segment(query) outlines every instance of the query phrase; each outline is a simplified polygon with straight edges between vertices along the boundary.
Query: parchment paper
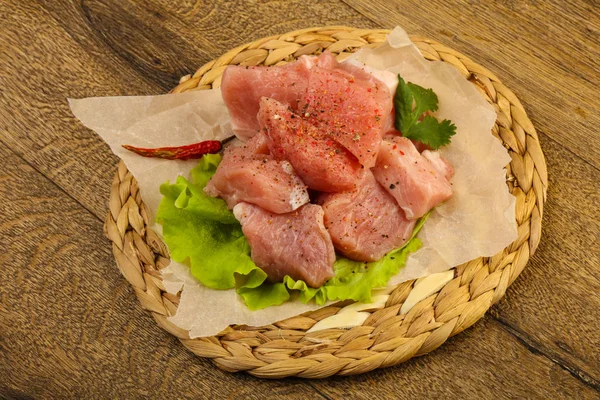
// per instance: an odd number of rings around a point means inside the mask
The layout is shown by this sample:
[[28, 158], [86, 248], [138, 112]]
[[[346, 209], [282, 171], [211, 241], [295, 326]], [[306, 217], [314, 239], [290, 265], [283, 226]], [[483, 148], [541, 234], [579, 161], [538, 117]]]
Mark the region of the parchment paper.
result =
[[[362, 62], [373, 68], [401, 74], [405, 80], [433, 89], [439, 97], [439, 109], [435, 116], [450, 119], [458, 127], [452, 143], [441, 150], [442, 155], [452, 163], [455, 169], [453, 198], [436, 209], [419, 234], [424, 247], [409, 257], [406, 267], [390, 281], [391, 285], [445, 270], [477, 257], [494, 255], [516, 239], [515, 202], [505, 183], [505, 167], [510, 161], [507, 151], [490, 132], [496, 118], [494, 110], [469, 83], [451, 66], [441, 62], [427, 62], [401, 28], [396, 28], [388, 37], [388, 42], [378, 49], [363, 49], [352, 56], [349, 62]], [[223, 139], [231, 135], [228, 114], [219, 89], [160, 96], [90, 98], [69, 101], [73, 113], [86, 126], [97, 132], [123, 160], [138, 182], [142, 197], [148, 206], [153, 221], [160, 199], [159, 186], [167, 180], [174, 181], [178, 175], [187, 176], [197, 161], [173, 161], [143, 158], [121, 148], [122, 144], [148, 147], [175, 146], [213, 139]], [[234, 290], [214, 290], [203, 287], [191, 275], [188, 266], [173, 262], [163, 270], [163, 281], [168, 292], [175, 293], [182, 289], [177, 315], [169, 318], [171, 322], [189, 331], [192, 338], [217, 334], [230, 324], [265, 325], [317, 308], [314, 304], [306, 305], [296, 301], [254, 312], [248, 310]], [[154, 224], [151, 228], [161, 233], [160, 225]]]

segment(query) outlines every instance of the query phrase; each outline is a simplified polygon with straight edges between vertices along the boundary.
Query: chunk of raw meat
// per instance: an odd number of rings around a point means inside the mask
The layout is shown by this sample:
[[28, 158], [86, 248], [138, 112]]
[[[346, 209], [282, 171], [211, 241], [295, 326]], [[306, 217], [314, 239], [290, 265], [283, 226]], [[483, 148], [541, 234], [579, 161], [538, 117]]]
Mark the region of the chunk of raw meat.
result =
[[317, 201], [323, 207], [325, 225], [337, 250], [348, 258], [361, 261], [376, 261], [392, 250], [402, 247], [411, 236], [416, 220], [408, 220], [394, 198], [378, 184], [371, 172], [367, 171], [363, 180], [358, 188], [352, 191], [332, 194], [322, 194]]
[[447, 161], [441, 157], [440, 153], [437, 151], [425, 150], [420, 154], [430, 162], [448, 181], [452, 178], [454, 174], [454, 170], [452, 165]]
[[396, 91], [398, 83], [398, 74], [385, 70], [379, 70], [368, 66], [357, 60], [351, 58], [339, 64], [340, 68], [345, 70], [358, 76], [360, 74], [366, 74], [362, 77], [366, 79], [374, 78], [384, 83], [387, 87], [393, 97]]
[[224, 72], [221, 84], [223, 98], [231, 116], [231, 126], [237, 137], [245, 141], [254, 136], [259, 129], [257, 117], [260, 97], [269, 97], [291, 107], [293, 111], [308, 116], [319, 129], [328, 134], [347, 149], [365, 166], [370, 168], [374, 165], [382, 135], [392, 124], [392, 97], [386, 85], [367, 71], [356, 66], [338, 63], [332, 53], [324, 52], [319, 58], [303, 56], [298, 61], [281, 66], [271, 67], [254, 67], [228, 66]]
[[305, 119], [295, 114], [285, 105], [273, 99], [262, 98], [258, 118], [260, 125], [265, 130], [270, 139], [269, 145], [273, 156], [277, 159], [289, 161], [298, 175], [309, 188], [325, 192], [339, 192], [353, 189], [362, 176], [363, 168], [356, 158], [337, 142], [322, 134], [318, 129]]
[[259, 110], [259, 101], [261, 97], [270, 97], [288, 105], [296, 106], [299, 98], [306, 89], [309, 68], [315, 63], [314, 57], [301, 57], [298, 61], [281, 66], [270, 67], [258, 66], [247, 67], [241, 66], [228, 66], [223, 73], [221, 87], [223, 98], [231, 117], [231, 127], [236, 136], [243, 140], [247, 140], [255, 135], [260, 128], [256, 117]]
[[287, 275], [296, 280], [302, 280], [312, 287], [320, 287], [330, 278], [334, 276], [333, 264], [336, 258], [334, 248], [330, 236], [323, 225], [323, 210], [319, 205], [308, 204], [293, 212], [285, 214], [274, 214], [254, 205], [242, 202], [235, 206], [233, 210], [234, 214], [241, 224], [243, 232], [249, 242], [252, 260], [265, 271], [272, 282], [280, 282]]
[[[431, 149], [428, 145], [416, 140], [410, 139], [410, 140], [413, 144], [419, 153], [423, 153], [423, 151], [427, 150], [431, 150]], [[390, 129], [392, 130], [388, 130], [384, 136], [384, 139], [389, 136], [396, 136], [400, 137], [404, 136], [398, 131], [394, 128]]]
[[[395, 94], [398, 83], [398, 75], [388, 71], [374, 69], [356, 60], [351, 59], [339, 64], [339, 68], [353, 74], [361, 79], [370, 80], [375, 85], [380, 87], [382, 83], [388, 88], [392, 101]], [[382, 119], [383, 133], [387, 132], [394, 129], [394, 123], [395, 117], [392, 103], [390, 110], [386, 117], [385, 114]]]
[[363, 71], [359, 74], [355, 70], [356, 76], [346, 70], [340, 69], [338, 64], [332, 69], [321, 68], [320, 58], [318, 64], [309, 70], [308, 86], [300, 101], [298, 111], [300, 115], [309, 119], [321, 130], [346, 148], [356, 157], [361, 164], [368, 168], [374, 166], [382, 136], [385, 130], [391, 126], [389, 120], [392, 108], [392, 98], [386, 84], [369, 75], [369, 80], [365, 78], [368, 74]]
[[223, 198], [227, 203], [230, 209], [240, 202], [244, 201], [258, 205], [274, 213], [285, 213], [290, 212], [309, 202], [309, 196], [305, 185], [295, 173], [290, 163], [286, 161], [278, 161], [268, 154], [267, 139], [264, 134], [260, 134], [242, 145], [231, 145], [225, 149], [222, 161], [219, 165], [216, 172], [203, 190], [210, 196]]
[[404, 211], [408, 219], [416, 219], [424, 215], [431, 209], [452, 196], [453, 192], [451, 184], [445, 177], [446, 171], [440, 171], [439, 166], [435, 166], [431, 161], [420, 154], [410, 140], [402, 137], [394, 136], [388, 136], [382, 141], [376, 165], [372, 170], [373, 174], [378, 182], [395, 198], [398, 204]]

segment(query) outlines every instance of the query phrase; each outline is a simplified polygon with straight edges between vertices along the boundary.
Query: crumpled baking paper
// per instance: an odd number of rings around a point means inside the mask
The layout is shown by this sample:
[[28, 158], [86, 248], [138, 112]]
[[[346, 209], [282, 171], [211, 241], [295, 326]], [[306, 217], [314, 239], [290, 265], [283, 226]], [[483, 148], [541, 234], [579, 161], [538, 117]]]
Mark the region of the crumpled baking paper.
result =
[[507, 190], [505, 167], [511, 160], [505, 148], [490, 132], [496, 119], [495, 111], [480, 94], [454, 67], [442, 62], [432, 62], [425, 60], [403, 30], [395, 28], [387, 39], [387, 43], [376, 49], [363, 49], [351, 57], [351, 62], [358, 61], [376, 69], [400, 74], [405, 80], [434, 90], [439, 100], [439, 109], [434, 115], [440, 119], [449, 119], [458, 127], [450, 145], [440, 148], [440, 154], [454, 166], [455, 176], [451, 179], [455, 196], [435, 209], [419, 234], [424, 246], [408, 258], [405, 268], [389, 281], [389, 285], [424, 276], [424, 272], [431, 273], [440, 272], [481, 256], [493, 256], [517, 238], [517, 229], [515, 217], [515, 198]]
[[188, 176], [191, 169], [198, 164], [198, 160], [170, 160], [142, 157], [123, 148], [124, 144], [147, 148], [184, 145], [207, 140], [222, 140], [233, 135], [230, 126], [230, 118], [219, 89], [200, 92], [188, 92], [176, 95], [101, 97], [78, 99], [69, 99], [69, 104], [74, 115], [87, 127], [95, 131], [110, 147], [113, 153], [122, 159], [138, 182], [141, 195], [151, 214], [149, 217], [152, 222], [162, 197], [159, 190], [161, 184], [169, 180], [174, 182], [178, 175]]
[[[424, 246], [409, 257], [406, 267], [390, 280], [391, 285], [443, 271], [480, 256], [493, 256], [516, 239], [515, 199], [507, 190], [505, 167], [511, 160], [502, 144], [490, 133], [496, 118], [494, 110], [481, 96], [474, 87], [451, 66], [442, 62], [430, 62], [425, 60], [403, 30], [397, 27], [388, 37], [387, 42], [377, 49], [363, 49], [351, 56], [348, 62], [361, 62], [372, 68], [398, 73], [407, 81], [433, 89], [439, 98], [439, 110], [434, 114], [441, 119], [449, 119], [458, 127], [450, 145], [440, 149], [441, 154], [453, 164], [455, 172], [452, 182], [455, 191], [452, 199], [436, 208], [419, 234]], [[212, 139], [223, 139], [232, 135], [228, 114], [219, 89], [160, 96], [90, 98], [69, 101], [73, 113], [84, 125], [98, 133], [124, 162], [138, 182], [142, 197], [150, 210], [152, 222], [161, 199], [159, 188], [164, 181], [174, 181], [178, 175], [188, 176], [197, 161], [172, 161], [140, 157], [123, 149], [122, 144], [146, 147], [176, 146]], [[267, 325], [320, 307], [295, 301], [257, 311], [249, 311], [234, 290], [215, 290], [204, 287], [193, 278], [187, 265], [172, 262], [162, 271], [165, 288], [171, 293], [181, 292], [181, 300], [176, 315], [169, 318], [172, 323], [190, 332], [191, 338], [215, 335], [231, 324], [255, 326]], [[161, 234], [160, 225], [154, 224], [151, 228]]]

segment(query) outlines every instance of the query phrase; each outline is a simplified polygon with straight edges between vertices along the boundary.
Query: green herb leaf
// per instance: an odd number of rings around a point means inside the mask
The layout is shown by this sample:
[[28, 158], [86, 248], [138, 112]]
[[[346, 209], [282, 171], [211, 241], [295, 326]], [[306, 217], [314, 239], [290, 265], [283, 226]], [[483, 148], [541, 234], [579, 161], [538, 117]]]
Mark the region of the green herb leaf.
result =
[[427, 89], [412, 83], [406, 83], [400, 75], [398, 76], [399, 81], [394, 98], [395, 114], [395, 127], [406, 138], [422, 142], [435, 150], [442, 146], [450, 143], [450, 139], [456, 132], [456, 127], [450, 120], [444, 120], [440, 122], [434, 117], [430, 115], [422, 116], [427, 112], [435, 112], [438, 108], [438, 99], [436, 94], [431, 89]]

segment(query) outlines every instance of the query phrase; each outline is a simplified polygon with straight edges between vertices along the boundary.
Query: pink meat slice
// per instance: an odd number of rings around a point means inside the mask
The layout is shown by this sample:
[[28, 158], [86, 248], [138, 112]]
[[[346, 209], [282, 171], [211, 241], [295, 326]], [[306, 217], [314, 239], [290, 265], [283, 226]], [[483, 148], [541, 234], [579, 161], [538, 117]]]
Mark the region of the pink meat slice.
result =
[[[390, 125], [389, 120], [392, 108], [392, 98], [388, 88], [385, 84], [363, 71], [359, 73], [351, 69], [342, 69], [337, 62], [324, 62], [320, 57], [318, 63], [309, 70], [308, 85], [299, 103], [298, 112], [310, 120], [323, 132], [339, 143], [355, 156], [362, 165], [369, 168], [375, 165], [377, 154], [383, 133]], [[321, 65], [331, 66], [335, 65], [332, 69], [322, 67]]]
[[222, 161], [219, 165], [216, 172], [206, 185], [204, 191], [210, 196], [223, 198], [227, 203], [230, 209], [242, 201], [258, 205], [273, 213], [288, 213], [309, 202], [309, 197], [306, 187], [302, 181], [295, 173], [289, 162], [276, 160], [268, 154], [267, 139], [264, 134], [259, 134], [244, 144], [236, 146], [231, 145], [225, 149]]
[[363, 168], [356, 158], [337, 142], [322, 134], [319, 129], [303, 118], [295, 114], [285, 105], [273, 99], [261, 98], [258, 120], [260, 124], [270, 138], [270, 147], [272, 155], [277, 159], [289, 161], [298, 175], [309, 188], [319, 191], [328, 192], [339, 192], [353, 189], [362, 176]]
[[253, 137], [260, 128], [257, 118], [260, 97], [273, 98], [310, 117], [323, 132], [329, 134], [359, 160], [362, 165], [370, 168], [374, 165], [382, 134], [392, 125], [392, 97], [385, 83], [376, 78], [368, 72], [356, 66], [338, 63], [333, 55], [327, 51], [318, 57], [303, 56], [298, 61], [281, 66], [271, 67], [253, 66], [255, 67], [229, 66], [224, 72], [221, 84], [222, 95], [231, 117], [231, 126], [237, 137], [243, 140]]
[[241, 66], [228, 66], [223, 73], [221, 84], [222, 95], [231, 117], [231, 127], [236, 136], [243, 140], [247, 140], [255, 135], [260, 128], [257, 118], [257, 114], [259, 110], [259, 101], [261, 97], [268, 97], [276, 99], [281, 102], [295, 107], [299, 98], [306, 89], [309, 69], [314, 63], [314, 57], [301, 57], [298, 61], [281, 66], [268, 67], [260, 66], [245, 67]]
[[[426, 150], [431, 150], [431, 149], [428, 145], [423, 143], [419, 141], [410, 139], [413, 144], [419, 153], [423, 153]], [[384, 133], [384, 138], [390, 136], [399, 136], [399, 137], [403, 136], [401, 132], [400, 132], [394, 128], [390, 130], [386, 131], [385, 135]]]
[[439, 172], [449, 181], [454, 175], [454, 168], [447, 160], [443, 159], [438, 151], [426, 150], [421, 152], [421, 155], [431, 163], [436, 169]]
[[[339, 68], [348, 72], [361, 79], [369, 80], [375, 85], [379, 86], [383, 83], [388, 89], [390, 93], [390, 98], [393, 99], [398, 83], [398, 75], [394, 73], [384, 70], [378, 70], [367, 66], [356, 60], [348, 60], [347, 62], [339, 63], [338, 69]], [[395, 116], [393, 106], [388, 114], [382, 117], [383, 123], [382, 122], [384, 135], [387, 131], [394, 130], [394, 124]]]
[[396, 136], [388, 137], [382, 141], [376, 165], [372, 170], [373, 174], [378, 182], [395, 198], [398, 204], [404, 211], [408, 219], [414, 219], [419, 218], [425, 214], [431, 209], [452, 196], [453, 192], [451, 184], [445, 176], [448, 172], [440, 169], [439, 165], [434, 165], [430, 160], [419, 153], [412, 142], [408, 139]]
[[411, 236], [416, 220], [408, 220], [404, 212], [389, 193], [378, 184], [371, 172], [367, 171], [363, 180], [358, 188], [352, 191], [332, 194], [322, 194], [317, 201], [323, 207], [325, 225], [337, 250], [348, 258], [360, 261], [376, 261], [392, 250], [402, 247]]
[[296, 280], [302, 280], [312, 287], [320, 287], [330, 278], [334, 275], [333, 264], [336, 258], [334, 248], [330, 237], [323, 224], [323, 210], [319, 205], [308, 204], [291, 213], [283, 214], [275, 214], [267, 211], [258, 206], [243, 202], [235, 206], [233, 210], [234, 214], [241, 224], [243, 232], [249, 242], [252, 260], [265, 271], [272, 282], [280, 282], [287, 275]]

